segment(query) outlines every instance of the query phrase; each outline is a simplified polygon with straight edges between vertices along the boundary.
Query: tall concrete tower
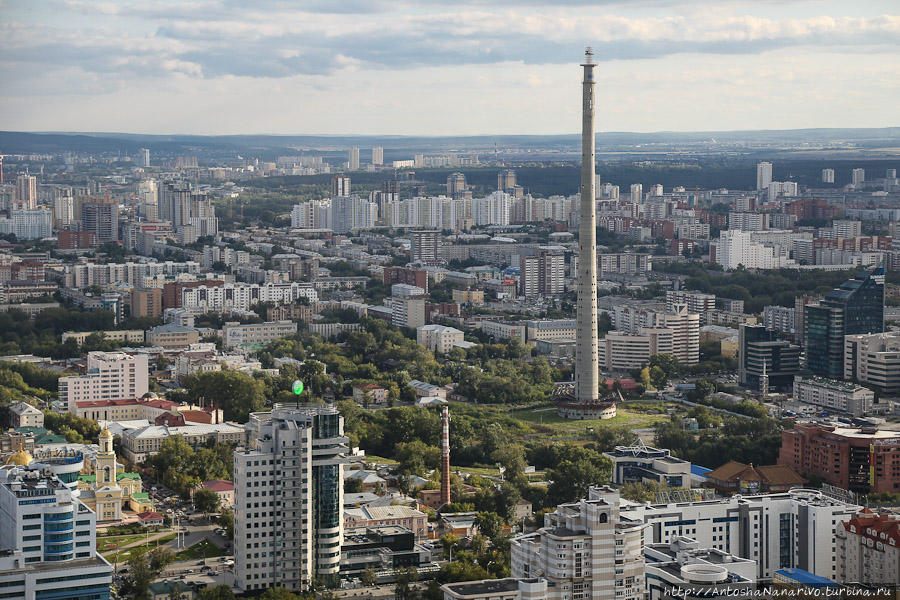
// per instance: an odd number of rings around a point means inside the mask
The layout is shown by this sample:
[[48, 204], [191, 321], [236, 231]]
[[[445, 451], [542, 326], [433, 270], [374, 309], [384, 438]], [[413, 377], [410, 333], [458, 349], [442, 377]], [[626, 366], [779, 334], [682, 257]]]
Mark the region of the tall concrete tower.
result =
[[448, 406], [442, 407], [442, 461], [441, 484], [441, 506], [449, 504], [451, 500], [450, 495], [450, 457], [449, 434], [449, 423], [450, 419]]
[[579, 404], [597, 403], [599, 388], [598, 328], [596, 218], [595, 189], [595, 170], [594, 97], [595, 89], [593, 53], [589, 47], [585, 54], [583, 88], [583, 116], [581, 193], [580, 208], [577, 307], [576, 358], [575, 366], [576, 384], [575, 397]]

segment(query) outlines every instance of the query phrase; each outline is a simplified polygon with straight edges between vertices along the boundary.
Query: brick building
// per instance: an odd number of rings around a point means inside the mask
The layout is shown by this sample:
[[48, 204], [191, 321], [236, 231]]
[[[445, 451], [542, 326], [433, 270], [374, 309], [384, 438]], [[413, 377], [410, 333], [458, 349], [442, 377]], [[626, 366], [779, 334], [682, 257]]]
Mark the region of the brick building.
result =
[[810, 423], [797, 423], [792, 430], [783, 431], [779, 463], [789, 465], [802, 475], [819, 478], [832, 485], [858, 493], [900, 493], [900, 431], [880, 431], [874, 428], [848, 428]]

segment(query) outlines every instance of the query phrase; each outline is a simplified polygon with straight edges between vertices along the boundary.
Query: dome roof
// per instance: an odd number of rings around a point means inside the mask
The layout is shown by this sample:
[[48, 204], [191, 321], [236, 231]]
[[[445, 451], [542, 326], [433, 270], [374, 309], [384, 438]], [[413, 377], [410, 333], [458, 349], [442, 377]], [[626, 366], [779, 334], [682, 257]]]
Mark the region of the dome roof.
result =
[[6, 462], [7, 465], [27, 466], [34, 460], [31, 454], [24, 450], [20, 450], [10, 455]]
[[106, 437], [112, 437], [112, 435], [110, 431], [106, 428], [105, 428], [100, 432], [99, 437], [103, 438]]

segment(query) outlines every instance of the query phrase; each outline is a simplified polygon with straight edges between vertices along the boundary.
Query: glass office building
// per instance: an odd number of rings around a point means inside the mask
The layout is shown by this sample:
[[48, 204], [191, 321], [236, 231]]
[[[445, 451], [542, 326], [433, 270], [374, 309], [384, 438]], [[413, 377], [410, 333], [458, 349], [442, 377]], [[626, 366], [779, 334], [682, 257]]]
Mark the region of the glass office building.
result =
[[807, 305], [805, 309], [806, 361], [807, 368], [816, 375], [834, 379], [843, 379], [844, 336], [883, 332], [884, 316], [884, 268], [862, 272], [827, 294], [819, 304]]

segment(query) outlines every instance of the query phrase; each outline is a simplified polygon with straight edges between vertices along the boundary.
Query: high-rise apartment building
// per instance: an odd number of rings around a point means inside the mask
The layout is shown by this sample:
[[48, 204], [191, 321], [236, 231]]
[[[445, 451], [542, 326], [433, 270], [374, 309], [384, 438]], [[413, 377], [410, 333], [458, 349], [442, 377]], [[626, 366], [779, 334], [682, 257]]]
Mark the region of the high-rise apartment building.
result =
[[851, 182], [853, 186], [859, 187], [863, 186], [865, 182], [865, 169], [858, 168], [851, 171]]
[[706, 294], [701, 292], [684, 290], [667, 290], [666, 295], [666, 302], [667, 308], [671, 308], [676, 304], [683, 304], [687, 306], [689, 312], [694, 313], [702, 314], [716, 309], [716, 296], [713, 294]]
[[32, 210], [22, 208], [16, 209], [9, 210], [9, 217], [0, 219], [0, 233], [13, 234], [19, 239], [26, 240], [46, 238], [52, 236], [52, 212], [45, 208], [36, 208]]
[[30, 600], [109, 600], [113, 567], [96, 552], [96, 515], [79, 499], [77, 490], [72, 490], [53, 473], [22, 465], [30, 458], [22, 451], [14, 454], [7, 465], [0, 467], [0, 587], [3, 597]]
[[482, 198], [477, 198], [472, 200], [472, 216], [476, 225], [510, 225], [512, 205], [512, 196], [506, 192], [496, 191], [486, 197]]
[[148, 376], [148, 360], [146, 354], [129, 355], [122, 352], [101, 352], [97, 351], [88, 353], [85, 375], [63, 377], [59, 379], [59, 400], [70, 412], [75, 413], [79, 403], [86, 402], [140, 398], [149, 391]]
[[497, 190], [506, 192], [512, 190], [516, 187], [516, 173], [512, 170], [503, 170], [498, 173], [497, 182]]
[[686, 304], [674, 303], [665, 310], [646, 309], [639, 306], [627, 305], [620, 305], [615, 307], [612, 314], [613, 323], [617, 331], [633, 335], [640, 334], [642, 328], [665, 328], [672, 331], [672, 354], [676, 356], [683, 365], [696, 365], [699, 361], [699, 327], [700, 315], [689, 311]]
[[130, 297], [130, 315], [134, 317], [161, 317], [163, 313], [162, 300], [163, 293], [161, 288], [150, 288], [146, 289], [136, 288], [132, 290]]
[[884, 268], [879, 268], [862, 272], [827, 294], [820, 304], [806, 304], [804, 325], [807, 368], [815, 374], [832, 379], [842, 379], [844, 372], [844, 336], [882, 332], [884, 327]]
[[384, 164], [383, 147], [377, 146], [372, 148], [371, 162], [373, 165], [380, 166]]
[[821, 179], [822, 183], [834, 183], [834, 169], [826, 168], [827, 169], [822, 169], [821, 174]]
[[234, 518], [235, 586], [246, 592], [282, 586], [296, 592], [308, 590], [317, 578], [336, 581], [339, 573], [343, 532], [343, 471], [348, 455], [348, 438], [344, 436], [342, 415], [332, 405], [276, 404], [272, 412], [252, 413], [248, 425], [249, 442], [245, 450], [237, 450], [234, 454], [235, 505]]
[[467, 188], [466, 178], [464, 173], [456, 172], [451, 174], [447, 178], [446, 189], [447, 195], [451, 198], [459, 197]]
[[82, 230], [93, 232], [98, 243], [114, 242], [119, 240], [119, 205], [114, 201], [100, 198], [84, 199], [81, 205], [81, 212]]
[[330, 221], [332, 230], [336, 233], [346, 233], [358, 229], [369, 229], [375, 226], [377, 218], [377, 203], [352, 195], [350, 196], [335, 196], [331, 201], [331, 212]]
[[348, 175], [342, 174], [332, 176], [332, 188], [331, 192], [333, 196], [351, 196], [351, 179]]
[[642, 184], [638, 183], [630, 185], [630, 196], [632, 204], [641, 204], [643, 200]]
[[411, 262], [430, 262], [437, 261], [440, 256], [440, 248], [442, 244], [442, 239], [441, 232], [437, 230], [415, 230], [410, 233], [411, 243]]
[[75, 219], [75, 198], [70, 195], [61, 194], [53, 199], [52, 210], [52, 226], [59, 229], [64, 229], [69, 227]]
[[15, 204], [19, 207], [29, 210], [36, 208], [38, 199], [37, 190], [37, 181], [35, 176], [24, 174], [19, 174], [16, 180], [16, 195]]
[[139, 166], [146, 168], [146, 167], [150, 167], [150, 150], [142, 147], [139, 151]]
[[348, 162], [349, 170], [354, 171], [359, 170], [360, 166], [360, 152], [359, 147], [351, 147], [348, 153]]
[[645, 570], [643, 538], [644, 522], [621, 517], [618, 491], [608, 490], [602, 497], [559, 505], [554, 512], [544, 515], [544, 526], [536, 532], [515, 537], [511, 541], [511, 575], [516, 578], [540, 577], [548, 582], [545, 599], [550, 600], [638, 600], [644, 597], [645, 585]]
[[218, 233], [218, 223], [213, 206], [209, 197], [206, 193], [195, 191], [189, 183], [180, 181], [167, 181], [160, 184], [158, 191], [158, 214], [160, 219], [170, 221], [180, 241], [184, 243], [190, 243], [196, 241], [199, 237], [214, 236]]
[[536, 254], [520, 256], [520, 294], [528, 298], [549, 295], [556, 295], [564, 293], [565, 263], [563, 253], [541, 252]]
[[773, 178], [772, 163], [763, 161], [757, 164], [757, 178], [756, 187], [757, 191], [768, 190], [769, 186], [772, 182]]

